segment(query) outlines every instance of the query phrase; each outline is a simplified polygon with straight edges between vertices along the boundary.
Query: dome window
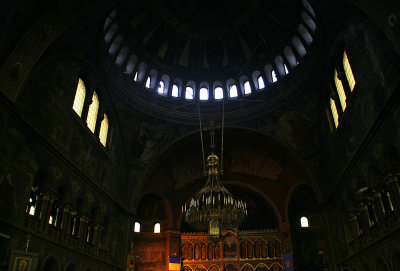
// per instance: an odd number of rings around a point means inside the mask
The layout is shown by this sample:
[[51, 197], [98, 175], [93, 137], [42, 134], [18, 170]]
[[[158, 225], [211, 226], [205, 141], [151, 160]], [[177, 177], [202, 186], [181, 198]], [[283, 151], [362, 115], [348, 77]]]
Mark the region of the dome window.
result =
[[134, 227], [134, 232], [138, 233], [139, 231], [140, 233], [141, 227], [141, 226], [139, 222], [135, 222]]
[[286, 64], [284, 64], [284, 70], [285, 74], [288, 74], [289, 72], [288, 68]]
[[161, 232], [161, 228], [160, 223], [155, 223], [154, 226], [154, 233], [160, 233]]
[[336, 88], [339, 98], [342, 109], [343, 113], [344, 112], [347, 106], [346, 100], [346, 96], [342, 81], [339, 79], [337, 70], [335, 68], [334, 75], [334, 80]]
[[194, 91], [192, 87], [186, 87], [185, 95], [185, 99], [190, 100], [192, 100], [194, 97]]
[[171, 96], [174, 97], [178, 97], [179, 95], [179, 88], [178, 86], [174, 84], [172, 88], [172, 91]]
[[261, 89], [265, 88], [265, 83], [263, 77], [260, 75], [257, 80], [258, 84], [258, 88]]
[[134, 77], [134, 81], [137, 82], [138, 80], [138, 72], [136, 72]]
[[236, 87], [236, 85], [232, 85], [231, 87], [230, 85], [229, 92], [229, 97], [232, 98], [238, 97], [237, 85]]
[[308, 228], [309, 226], [309, 222], [307, 217], [301, 217], [300, 221], [302, 229], [303, 228]]
[[209, 99], [209, 95], [208, 90], [207, 88], [201, 88], [199, 92], [199, 99], [202, 100], [207, 100]]
[[164, 83], [165, 82], [161, 81], [159, 82], [159, 86], [157, 90], [158, 94], [163, 95], [164, 93]]
[[305, 50], [304, 46], [300, 40], [297, 36], [294, 36], [292, 39], [292, 41], [293, 45], [300, 56], [300, 57], [304, 57], [306, 54], [306, 48]]
[[277, 76], [275, 70], [272, 70], [271, 72], [272, 82], [274, 83], [278, 81]]
[[298, 27], [298, 30], [301, 36], [308, 46], [309, 45], [312, 43], [313, 39], [311, 35], [304, 25], [302, 24], [301, 23]]
[[345, 72], [346, 77], [351, 91], [352, 92], [354, 88], [356, 83], [355, 80], [351, 67], [349, 62], [348, 57], [346, 52], [344, 52], [343, 57], [343, 68]]
[[251, 92], [251, 88], [249, 80], [248, 82], [247, 80], [244, 84], [244, 94], [247, 95], [245, 94], [250, 94]]
[[214, 91], [214, 98], [217, 100], [223, 99], [223, 91], [222, 87], [216, 87]]
[[310, 4], [307, 0], [303, 0], [303, 4], [307, 11], [308, 11], [315, 19], [316, 15], [313, 9]]
[[149, 78], [148, 76], [145, 84], [146, 89], [147, 88], [150, 88], [151, 80], [150, 76]]

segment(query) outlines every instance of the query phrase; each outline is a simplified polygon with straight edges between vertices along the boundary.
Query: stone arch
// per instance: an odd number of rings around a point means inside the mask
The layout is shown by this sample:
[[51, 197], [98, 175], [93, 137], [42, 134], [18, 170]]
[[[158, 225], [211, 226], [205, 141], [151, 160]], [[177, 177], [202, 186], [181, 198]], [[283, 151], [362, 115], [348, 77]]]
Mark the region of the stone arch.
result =
[[41, 267], [41, 270], [46, 271], [60, 271], [60, 264], [59, 260], [57, 256], [53, 254], [52, 254], [48, 256], [43, 260]]

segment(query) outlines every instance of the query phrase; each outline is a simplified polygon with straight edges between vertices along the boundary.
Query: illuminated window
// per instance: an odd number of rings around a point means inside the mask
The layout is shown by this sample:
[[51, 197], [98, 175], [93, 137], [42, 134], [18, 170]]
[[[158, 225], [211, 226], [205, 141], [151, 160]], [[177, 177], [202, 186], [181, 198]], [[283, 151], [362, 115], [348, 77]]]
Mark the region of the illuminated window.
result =
[[137, 83], [138, 79], [138, 72], [136, 72], [134, 77], [134, 81], [136, 81]]
[[194, 98], [194, 91], [192, 87], [186, 87], [185, 95], [185, 99], [186, 99], [190, 100]]
[[272, 80], [273, 83], [278, 81], [276, 73], [273, 69], [271, 72]]
[[231, 87], [230, 85], [229, 92], [229, 97], [233, 98], [238, 96], [237, 88], [236, 85], [232, 85]]
[[258, 85], [259, 89], [261, 89], [265, 88], [265, 85], [264, 80], [262, 76], [259, 76], [258, 79]]
[[356, 83], [355, 80], [350, 64], [348, 59], [347, 54], [348, 53], [344, 52], [343, 59], [343, 66], [348, 83], [350, 87], [350, 89], [352, 92], [354, 88]]
[[87, 120], [86, 120], [88, 128], [94, 133], [96, 125], [98, 109], [99, 109], [99, 100], [96, 92], [93, 92], [92, 101], [92, 102], [89, 107], [87, 118]]
[[83, 80], [79, 78], [78, 84], [76, 90], [76, 92], [73, 105], [73, 110], [81, 117], [85, 99], [86, 91], [86, 89]]
[[151, 88], [150, 87], [151, 80], [149, 76], [146, 81], [145, 87], [147, 88]]
[[251, 87], [249, 81], [246, 81], [244, 84], [244, 94], [250, 94], [251, 92]]
[[173, 85], [172, 90], [172, 94], [171, 92], [172, 97], [178, 97], [179, 95], [179, 89], [177, 85]]
[[140, 228], [141, 226], [139, 222], [135, 222], [134, 228], [134, 232], [140, 232]]
[[155, 223], [154, 226], [154, 233], [160, 233], [161, 230], [160, 223]]
[[341, 105], [343, 113], [344, 112], [346, 108], [346, 96], [342, 82], [338, 77], [338, 74], [336, 68], [334, 74], [334, 79], [336, 87], [336, 88], [339, 98]]
[[201, 88], [199, 92], [199, 96], [200, 100], [208, 100], [209, 97], [208, 90], [207, 88]]
[[29, 210], [29, 215], [30, 215], [34, 216], [35, 214], [35, 206], [31, 206]]
[[214, 98], [217, 99], [223, 99], [223, 89], [220, 87], [216, 87], [214, 91]]
[[338, 127], [339, 121], [338, 113], [335, 102], [331, 97], [330, 99], [330, 104], [332, 116], [335, 124], [335, 127]]
[[165, 82], [161, 81], [160, 80], [159, 87], [157, 90], [158, 94], [164, 94], [164, 83]]
[[301, 217], [300, 221], [301, 225], [301, 227], [306, 228], [310, 227], [309, 226], [309, 222], [307, 217]]
[[104, 117], [101, 123], [99, 137], [101, 143], [104, 147], [106, 146], [108, 133], [109, 123], [108, 118], [106, 114], [104, 114]]
[[50, 216], [49, 219], [48, 223], [51, 224], [53, 224], [53, 216]]
[[287, 67], [286, 64], [284, 64], [284, 69], [286, 75], [287, 73], [288, 75], [289, 71]]

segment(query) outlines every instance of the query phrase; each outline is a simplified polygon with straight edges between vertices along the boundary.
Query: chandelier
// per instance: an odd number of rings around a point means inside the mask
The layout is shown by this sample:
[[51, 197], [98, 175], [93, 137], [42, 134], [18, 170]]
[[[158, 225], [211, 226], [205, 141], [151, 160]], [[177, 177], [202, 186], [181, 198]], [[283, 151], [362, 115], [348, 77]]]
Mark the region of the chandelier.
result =
[[[219, 157], [213, 153], [207, 157], [207, 163], [204, 162], [204, 147], [203, 150], [203, 162], [207, 176], [207, 181], [204, 187], [186, 204], [182, 208], [183, 215], [185, 220], [193, 229], [201, 231], [208, 231], [209, 237], [217, 237], [221, 235], [221, 229], [235, 228], [239, 227], [247, 215], [247, 207], [245, 202], [234, 198], [230, 192], [222, 184], [220, 178], [221, 174]], [[214, 130], [212, 126], [211, 131], [211, 148], [214, 149]], [[223, 123], [222, 126], [222, 138], [221, 157], [223, 154]], [[202, 135], [201, 123], [200, 119], [200, 132]]]

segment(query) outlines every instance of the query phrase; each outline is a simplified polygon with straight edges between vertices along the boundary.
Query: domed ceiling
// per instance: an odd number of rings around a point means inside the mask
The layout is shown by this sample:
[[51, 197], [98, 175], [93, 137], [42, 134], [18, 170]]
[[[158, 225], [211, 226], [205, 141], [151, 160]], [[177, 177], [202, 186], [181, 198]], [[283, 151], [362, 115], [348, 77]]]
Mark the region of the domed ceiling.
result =
[[[117, 65], [119, 74], [114, 71], [115, 80], [129, 97], [142, 105], [154, 102], [153, 96], [186, 102], [197, 101], [211, 102], [225, 100], [237, 100], [265, 93], [267, 89], [272, 89], [296, 70], [297, 66], [302, 65], [308, 50], [313, 42], [316, 29], [316, 16], [313, 9], [307, 0], [279, 0], [219, 1], [201, 0], [179, 1], [156, 0], [142, 1], [127, 0], [119, 2], [110, 13], [104, 24], [104, 36], [105, 54], [109, 56], [106, 65]], [[137, 85], [147, 91], [145, 95], [154, 94], [148, 98], [141, 93], [132, 93]], [[243, 105], [228, 111], [242, 111]], [[157, 101], [157, 106], [163, 106], [161, 102]], [[168, 111], [168, 104], [163, 109]], [[267, 96], [275, 95], [268, 92]]]

